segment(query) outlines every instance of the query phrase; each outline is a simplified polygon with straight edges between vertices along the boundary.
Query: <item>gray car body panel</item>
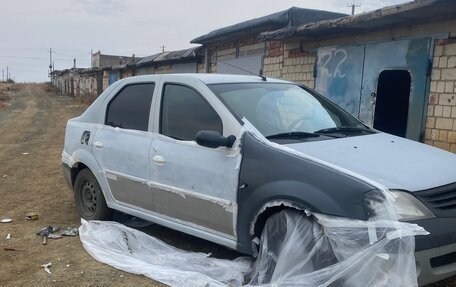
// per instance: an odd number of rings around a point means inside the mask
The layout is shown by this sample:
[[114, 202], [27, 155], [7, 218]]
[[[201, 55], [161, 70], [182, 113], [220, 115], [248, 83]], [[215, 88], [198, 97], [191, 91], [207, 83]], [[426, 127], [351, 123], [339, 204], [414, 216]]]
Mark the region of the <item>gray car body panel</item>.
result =
[[367, 220], [366, 211], [364, 205], [364, 193], [377, 189], [372, 185], [331, 168], [275, 148], [256, 139], [249, 133], [245, 133], [243, 140], [243, 158], [240, 176], [240, 188], [238, 192], [238, 219], [239, 249], [247, 253], [252, 253], [252, 247], [250, 243], [255, 236], [259, 236], [260, 230], [255, 230], [252, 235], [251, 225], [262, 208], [272, 202], [277, 202], [276, 206], [280, 206], [280, 202], [284, 202], [288, 205], [298, 206], [304, 210], [337, 216]]
[[430, 146], [384, 133], [376, 134], [350, 137], [314, 142], [305, 142], [286, 145], [288, 147], [302, 153], [321, 159], [325, 161], [347, 169], [372, 179], [382, 184], [389, 189], [398, 189], [413, 192], [437, 187], [456, 182], [456, 155]]

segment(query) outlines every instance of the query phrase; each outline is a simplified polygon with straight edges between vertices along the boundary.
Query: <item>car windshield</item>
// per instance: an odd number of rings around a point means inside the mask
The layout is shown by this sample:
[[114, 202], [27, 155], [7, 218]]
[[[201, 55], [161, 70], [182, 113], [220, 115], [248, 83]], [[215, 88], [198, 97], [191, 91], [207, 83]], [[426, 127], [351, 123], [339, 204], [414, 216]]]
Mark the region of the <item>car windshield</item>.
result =
[[267, 138], [296, 137], [308, 138], [313, 137], [341, 137], [368, 134], [374, 132], [352, 116], [328, 100], [314, 92], [309, 91], [295, 84], [269, 83], [231, 83], [229, 84], [213, 84], [208, 86], [239, 119], [245, 118], [249, 121]]

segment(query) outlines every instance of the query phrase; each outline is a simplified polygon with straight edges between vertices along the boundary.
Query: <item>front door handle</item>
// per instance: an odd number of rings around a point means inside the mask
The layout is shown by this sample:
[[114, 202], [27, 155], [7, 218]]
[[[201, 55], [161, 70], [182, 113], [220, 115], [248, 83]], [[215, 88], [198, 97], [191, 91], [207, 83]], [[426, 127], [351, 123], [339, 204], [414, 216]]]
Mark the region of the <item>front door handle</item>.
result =
[[103, 143], [102, 142], [96, 141], [95, 143], [94, 141], [94, 146], [99, 149], [102, 149], [103, 147]]
[[162, 156], [158, 155], [155, 155], [153, 158], [154, 163], [161, 166], [165, 164], [166, 161], [165, 160]]

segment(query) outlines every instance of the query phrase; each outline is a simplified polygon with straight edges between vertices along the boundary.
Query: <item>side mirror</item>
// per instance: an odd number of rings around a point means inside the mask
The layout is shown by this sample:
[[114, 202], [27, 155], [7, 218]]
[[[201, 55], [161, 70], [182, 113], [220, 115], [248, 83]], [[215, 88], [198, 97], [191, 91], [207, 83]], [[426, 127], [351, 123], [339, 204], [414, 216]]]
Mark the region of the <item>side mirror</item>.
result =
[[201, 130], [203, 131], [199, 131], [196, 135], [196, 141], [199, 145], [210, 148], [217, 148], [222, 146], [225, 147], [231, 148], [235, 142], [236, 138], [235, 136], [231, 135], [227, 137], [222, 136], [219, 132], [210, 130]]

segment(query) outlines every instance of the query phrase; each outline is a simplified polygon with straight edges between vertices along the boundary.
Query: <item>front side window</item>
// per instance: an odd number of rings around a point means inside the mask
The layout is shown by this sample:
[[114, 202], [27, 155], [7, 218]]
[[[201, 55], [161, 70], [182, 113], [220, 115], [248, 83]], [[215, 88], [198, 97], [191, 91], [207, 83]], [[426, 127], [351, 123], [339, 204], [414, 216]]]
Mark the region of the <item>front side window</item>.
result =
[[120, 91], [111, 101], [108, 105], [106, 115], [106, 119], [105, 124], [115, 127], [144, 131], [148, 130], [149, 117], [154, 88], [156, 84], [150, 83], [145, 84], [136, 84], [127, 86]]
[[219, 116], [204, 98], [194, 90], [185, 86], [173, 84], [166, 84], [164, 88], [161, 110], [160, 131], [162, 134], [176, 139], [190, 141], [194, 140], [197, 132], [203, 130], [219, 131], [222, 135], [222, 122]]

